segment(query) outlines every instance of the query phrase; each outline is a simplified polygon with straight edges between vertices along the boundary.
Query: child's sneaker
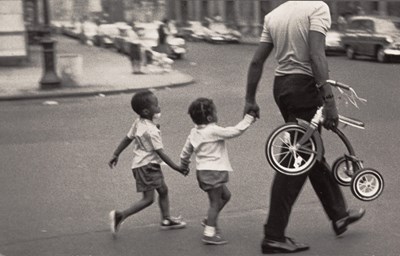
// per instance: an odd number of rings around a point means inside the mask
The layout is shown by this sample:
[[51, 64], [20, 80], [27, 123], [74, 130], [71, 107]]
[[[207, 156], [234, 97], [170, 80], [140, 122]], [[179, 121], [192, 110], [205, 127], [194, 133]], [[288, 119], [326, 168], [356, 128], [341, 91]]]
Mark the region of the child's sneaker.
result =
[[[207, 224], [207, 217], [206, 217], [204, 218], [203, 218], [201, 222], [201, 226], [205, 227]], [[218, 226], [216, 227], [216, 231], [218, 234], [221, 233], [221, 232]]]
[[119, 228], [122, 223], [122, 216], [121, 216], [116, 213], [118, 212], [114, 210], [112, 211], [111, 211], [109, 215], [110, 219], [110, 228], [113, 235], [114, 235], [118, 232]]
[[161, 229], [165, 230], [174, 229], [180, 229], [186, 227], [186, 222], [182, 221], [183, 220], [179, 217], [177, 218], [171, 217], [164, 219], [161, 223]]
[[221, 234], [216, 233], [215, 235], [211, 237], [203, 235], [202, 241], [206, 244], [215, 245], [219, 245], [226, 244], [227, 242], [221, 235]]

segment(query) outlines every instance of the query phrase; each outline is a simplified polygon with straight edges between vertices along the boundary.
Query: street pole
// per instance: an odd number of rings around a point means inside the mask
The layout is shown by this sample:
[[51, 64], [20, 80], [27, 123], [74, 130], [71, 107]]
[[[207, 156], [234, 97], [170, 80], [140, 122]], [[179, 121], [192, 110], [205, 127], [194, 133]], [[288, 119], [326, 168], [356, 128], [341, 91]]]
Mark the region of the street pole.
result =
[[51, 38], [50, 23], [49, 11], [48, 0], [43, 0], [44, 23], [44, 27], [45, 33], [43, 37], [41, 42], [43, 47], [43, 75], [40, 81], [40, 88], [44, 90], [55, 89], [61, 87], [61, 81], [59, 77], [58, 77], [56, 73], [55, 52], [55, 41]]

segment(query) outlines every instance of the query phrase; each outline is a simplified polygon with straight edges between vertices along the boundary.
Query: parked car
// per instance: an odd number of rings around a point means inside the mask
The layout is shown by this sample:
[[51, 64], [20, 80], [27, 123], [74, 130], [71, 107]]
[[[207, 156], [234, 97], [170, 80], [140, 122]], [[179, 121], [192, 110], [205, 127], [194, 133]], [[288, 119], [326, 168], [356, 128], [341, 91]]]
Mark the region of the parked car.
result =
[[82, 30], [81, 39], [85, 44], [92, 45], [94, 44], [94, 38], [97, 34], [97, 31], [98, 27], [96, 23], [90, 21], [86, 21], [82, 23]]
[[375, 58], [379, 62], [386, 62], [392, 57], [400, 57], [400, 28], [399, 30], [400, 19], [393, 17], [371, 16], [356, 16], [351, 18], [345, 31], [342, 37], [342, 43], [346, 50], [346, 54], [348, 58], [353, 59], [357, 56], [370, 56]]
[[67, 36], [70, 37], [77, 39], [80, 37], [82, 30], [82, 24], [79, 22], [73, 22], [69, 23], [67, 22], [63, 24], [62, 23], [61, 32], [62, 34]]
[[166, 40], [168, 45], [171, 47], [172, 51], [172, 55], [168, 56], [169, 57], [173, 59], [182, 59], [187, 52], [187, 49], [185, 40], [183, 38], [179, 38], [174, 36], [168, 36]]
[[[146, 46], [154, 49], [158, 44], [158, 37], [159, 39], [158, 29], [160, 25], [160, 22], [155, 22], [151, 23], [135, 23], [135, 29], [139, 37], [142, 44]], [[187, 51], [185, 39], [176, 37], [172, 34], [167, 36], [166, 42], [169, 46], [173, 52], [167, 57], [174, 59], [179, 59], [183, 58]]]
[[98, 26], [97, 33], [94, 37], [94, 43], [96, 46], [105, 47], [113, 47], [114, 42], [114, 38], [119, 35], [119, 30], [117, 25], [113, 24], [102, 24]]
[[205, 34], [206, 36], [205, 30], [206, 28], [198, 21], [188, 21], [187, 26], [184, 26], [179, 29], [178, 36], [184, 38], [185, 40], [192, 41], [203, 41], [205, 38]]
[[223, 22], [220, 22], [214, 21], [209, 24], [208, 28], [204, 28], [203, 30], [205, 34], [204, 39], [205, 37], [205, 41], [213, 43], [239, 43], [242, 35], [239, 31], [228, 28]]
[[334, 27], [333, 27], [327, 32], [326, 37], [325, 52], [328, 54], [340, 54], [345, 52], [345, 50], [342, 44], [341, 37], [342, 37], [342, 33]]

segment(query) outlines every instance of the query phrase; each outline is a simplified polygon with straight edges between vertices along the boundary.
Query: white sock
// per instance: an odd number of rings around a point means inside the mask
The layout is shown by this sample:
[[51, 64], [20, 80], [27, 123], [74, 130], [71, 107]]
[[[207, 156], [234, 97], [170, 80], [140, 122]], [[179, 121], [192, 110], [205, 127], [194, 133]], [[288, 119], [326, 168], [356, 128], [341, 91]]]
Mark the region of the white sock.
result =
[[204, 235], [210, 237], [214, 236], [216, 233], [216, 228], [211, 226], [207, 226], [206, 224], [204, 231]]

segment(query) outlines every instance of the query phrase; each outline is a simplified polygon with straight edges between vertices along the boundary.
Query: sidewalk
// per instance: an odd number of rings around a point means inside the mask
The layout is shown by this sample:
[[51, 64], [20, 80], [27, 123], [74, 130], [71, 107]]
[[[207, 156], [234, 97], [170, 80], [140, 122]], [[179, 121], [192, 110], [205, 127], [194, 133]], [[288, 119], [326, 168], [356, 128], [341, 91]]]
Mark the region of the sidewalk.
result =
[[134, 75], [131, 71], [131, 66], [128, 57], [118, 53], [114, 50], [79, 44], [79, 41], [62, 36], [55, 37], [57, 42], [55, 46], [57, 55], [64, 54], [77, 54], [81, 56], [83, 61], [83, 71], [80, 80], [79, 86], [63, 86], [62, 88], [49, 90], [41, 90], [39, 82], [42, 77], [43, 70], [42, 65], [43, 51], [41, 45], [30, 46], [30, 58], [28, 62], [20, 66], [8, 67], [0, 66], [0, 101], [7, 101], [29, 99], [39, 99], [63, 97], [84, 96], [130, 92], [143, 88], [151, 88], [171, 86], [180, 86], [187, 85], [194, 82], [192, 77], [175, 70], [165, 73]]

